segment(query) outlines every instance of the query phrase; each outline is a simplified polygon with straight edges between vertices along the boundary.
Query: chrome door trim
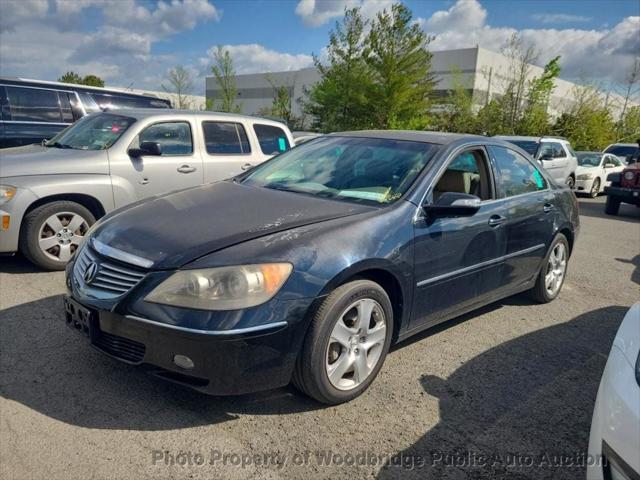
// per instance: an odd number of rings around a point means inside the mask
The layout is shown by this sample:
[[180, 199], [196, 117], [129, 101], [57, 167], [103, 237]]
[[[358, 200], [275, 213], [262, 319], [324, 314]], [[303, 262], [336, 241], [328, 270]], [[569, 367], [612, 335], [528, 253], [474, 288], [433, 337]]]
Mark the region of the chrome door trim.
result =
[[420, 281], [417, 283], [417, 287], [421, 287], [443, 280], [470, 272], [474, 270], [500, 263], [511, 258], [533, 252], [545, 247], [545, 244], [540, 244], [515, 252], [499, 257], [466, 267]]

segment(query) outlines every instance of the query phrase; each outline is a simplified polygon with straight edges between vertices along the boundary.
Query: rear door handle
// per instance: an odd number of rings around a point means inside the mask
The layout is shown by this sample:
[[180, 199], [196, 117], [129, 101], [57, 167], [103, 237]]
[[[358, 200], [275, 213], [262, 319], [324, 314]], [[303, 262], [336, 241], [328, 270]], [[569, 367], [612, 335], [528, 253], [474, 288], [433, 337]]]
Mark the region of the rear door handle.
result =
[[139, 184], [144, 185], [148, 184], [149, 182], [150, 181], [146, 178], [144, 178], [138, 182]]
[[545, 213], [550, 213], [553, 209], [553, 205], [549, 203], [545, 203], [543, 207], [544, 214]]
[[489, 218], [488, 222], [489, 226], [494, 227], [496, 227], [502, 224], [506, 219], [505, 217], [498, 215], [493, 215]]
[[191, 173], [197, 170], [196, 169], [196, 168], [186, 164], [177, 168], [177, 171], [181, 173]]
[[246, 163], [240, 167], [242, 168], [240, 169], [245, 170], [249, 169], [253, 166], [249, 163]]

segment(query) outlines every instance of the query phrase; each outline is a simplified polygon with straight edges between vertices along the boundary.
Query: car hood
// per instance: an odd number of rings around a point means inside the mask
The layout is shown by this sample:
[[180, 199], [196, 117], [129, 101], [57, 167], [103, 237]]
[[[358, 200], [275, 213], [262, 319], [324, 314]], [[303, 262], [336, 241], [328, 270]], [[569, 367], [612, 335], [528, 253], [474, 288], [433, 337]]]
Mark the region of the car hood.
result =
[[314, 223], [371, 211], [374, 207], [317, 198], [306, 195], [238, 184], [228, 180], [159, 196], [137, 204], [106, 219], [92, 234], [92, 239], [128, 254], [137, 256], [152, 262], [152, 269], [168, 269], [177, 268], [202, 256], [236, 244], [282, 231]]
[[64, 149], [43, 146], [36, 144], [27, 146], [4, 149], [0, 151], [0, 177], [5, 178], [22, 176], [56, 174], [68, 174], [89, 173], [108, 174], [108, 158], [105, 150], [93, 151], [84, 150]]
[[582, 166], [578, 165], [576, 169], [576, 174], [593, 173], [597, 172], [600, 168], [601, 167], [590, 167]]

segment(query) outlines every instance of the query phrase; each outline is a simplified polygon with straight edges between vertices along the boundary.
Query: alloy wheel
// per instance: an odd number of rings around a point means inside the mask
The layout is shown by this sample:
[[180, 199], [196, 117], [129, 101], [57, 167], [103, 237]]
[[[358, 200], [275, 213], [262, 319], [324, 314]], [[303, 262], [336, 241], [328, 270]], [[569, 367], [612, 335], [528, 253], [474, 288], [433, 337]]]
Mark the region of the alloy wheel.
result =
[[600, 179], [598, 178], [596, 178], [593, 183], [590, 195], [592, 198], [596, 198], [598, 195], [600, 188]]
[[562, 284], [566, 271], [567, 260], [566, 257], [566, 249], [564, 243], [557, 243], [553, 249], [549, 257], [545, 277], [545, 288], [548, 294], [553, 297], [557, 294]]
[[340, 390], [351, 390], [362, 384], [375, 368], [380, 359], [387, 334], [387, 324], [384, 311], [378, 302], [369, 298], [363, 298], [353, 303], [341, 314], [333, 328], [326, 350], [325, 361], [326, 372], [331, 385]]
[[50, 216], [44, 221], [39, 230], [38, 239], [38, 245], [41, 251], [49, 258], [53, 260], [65, 263], [69, 261], [72, 255], [80, 244], [89, 227], [85, 218], [78, 214], [73, 212], [59, 212]]

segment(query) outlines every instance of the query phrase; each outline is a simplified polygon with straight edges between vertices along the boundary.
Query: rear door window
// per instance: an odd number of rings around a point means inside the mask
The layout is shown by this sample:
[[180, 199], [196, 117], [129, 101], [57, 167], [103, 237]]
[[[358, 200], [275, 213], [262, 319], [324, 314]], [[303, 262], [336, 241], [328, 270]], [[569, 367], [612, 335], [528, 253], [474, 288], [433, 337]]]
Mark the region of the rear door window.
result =
[[6, 88], [10, 111], [12, 120], [17, 121], [42, 122], [62, 122], [62, 117], [57, 92], [52, 90], [33, 88], [7, 86]]
[[560, 143], [556, 142], [553, 142], [549, 144], [552, 146], [553, 150], [553, 157], [556, 158], [566, 158], [566, 153], [564, 149]]
[[254, 131], [258, 139], [263, 154], [270, 155], [274, 155], [285, 151], [289, 149], [290, 145], [284, 130], [275, 126], [255, 123], [253, 126]]
[[228, 122], [222, 122], [206, 121], [202, 123], [206, 152], [211, 155], [240, 154], [246, 154], [252, 152], [248, 140], [244, 126], [238, 123]]
[[518, 153], [510, 149], [497, 146], [491, 146], [490, 149], [495, 162], [496, 174], [496, 181], [499, 198], [505, 198], [546, 189], [547, 183], [540, 171], [529, 161], [524, 157]]

